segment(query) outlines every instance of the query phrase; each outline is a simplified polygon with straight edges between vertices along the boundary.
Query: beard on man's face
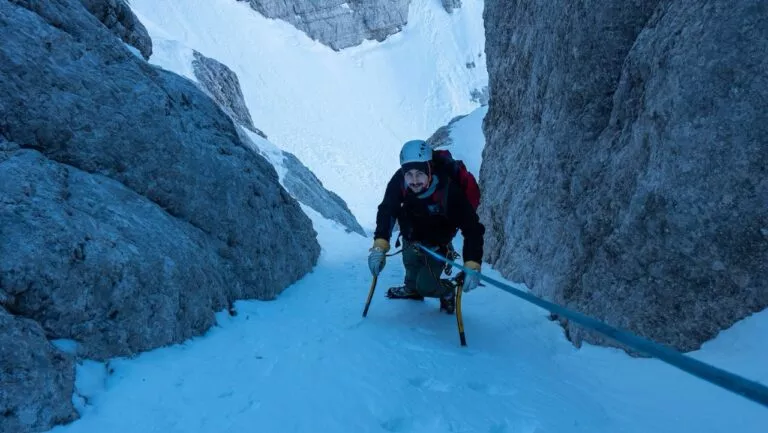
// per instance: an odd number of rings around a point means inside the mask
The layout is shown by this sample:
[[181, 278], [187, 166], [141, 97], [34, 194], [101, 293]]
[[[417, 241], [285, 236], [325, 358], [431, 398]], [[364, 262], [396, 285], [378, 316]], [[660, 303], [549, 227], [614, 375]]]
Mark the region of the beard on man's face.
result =
[[422, 192], [425, 188], [426, 184], [422, 182], [417, 182], [419, 183], [409, 183], [409, 187], [414, 193], [418, 193]]

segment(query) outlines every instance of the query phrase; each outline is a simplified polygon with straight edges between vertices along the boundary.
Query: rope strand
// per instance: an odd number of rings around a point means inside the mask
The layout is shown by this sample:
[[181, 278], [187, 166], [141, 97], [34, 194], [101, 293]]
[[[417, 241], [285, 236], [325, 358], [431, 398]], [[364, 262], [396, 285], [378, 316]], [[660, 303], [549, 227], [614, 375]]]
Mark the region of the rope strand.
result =
[[[533, 295], [494, 280], [478, 272], [481, 279], [511, 294], [593, 330], [612, 340], [623, 344], [647, 355], [655, 357], [664, 362], [701, 379], [746, 398], [768, 408], [768, 387], [757, 382], [745, 378], [697, 360], [683, 354], [668, 346], [660, 344], [638, 336], [627, 331], [613, 327], [603, 322], [578, 312], [544, 300]], [[468, 272], [476, 272], [450, 260], [420, 245], [417, 246], [434, 257]]]

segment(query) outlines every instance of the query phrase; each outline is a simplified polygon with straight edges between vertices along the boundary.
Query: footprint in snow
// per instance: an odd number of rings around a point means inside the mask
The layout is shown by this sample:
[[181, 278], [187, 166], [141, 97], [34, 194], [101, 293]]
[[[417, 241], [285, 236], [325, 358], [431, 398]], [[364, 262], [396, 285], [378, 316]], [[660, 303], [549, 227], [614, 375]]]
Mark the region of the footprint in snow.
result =
[[435, 391], [440, 392], [450, 392], [453, 388], [451, 384], [444, 383], [432, 378], [417, 377], [408, 379], [408, 383], [412, 386], [418, 389], [425, 390]]
[[432, 336], [436, 335], [436, 332], [430, 329], [428, 329], [420, 327], [413, 327], [415, 328], [410, 328], [414, 331], [420, 333], [424, 335]]
[[458, 355], [465, 356], [469, 353], [467, 351], [461, 352], [465, 349], [459, 346], [457, 341], [456, 347], [460, 349], [453, 351], [445, 350], [441, 349], [437, 349], [421, 346], [416, 344], [408, 343], [398, 343], [392, 344], [404, 349], [409, 350], [416, 352], [441, 356], [456, 356]]

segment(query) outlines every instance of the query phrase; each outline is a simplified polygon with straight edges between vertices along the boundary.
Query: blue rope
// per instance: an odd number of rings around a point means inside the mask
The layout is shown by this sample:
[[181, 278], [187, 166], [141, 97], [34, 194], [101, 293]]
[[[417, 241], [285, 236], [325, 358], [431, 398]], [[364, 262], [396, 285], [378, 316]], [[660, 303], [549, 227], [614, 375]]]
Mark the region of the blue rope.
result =
[[[583, 314], [544, 300], [525, 292], [494, 280], [480, 273], [479, 278], [507, 292], [550, 311], [596, 331], [611, 339], [648, 355], [653, 356], [667, 363], [699, 378], [742, 396], [768, 408], [768, 387], [737, 375], [689, 357], [668, 346], [662, 345], [617, 328]], [[428, 249], [417, 243], [419, 248], [436, 258], [459, 268], [467, 272], [475, 272]]]

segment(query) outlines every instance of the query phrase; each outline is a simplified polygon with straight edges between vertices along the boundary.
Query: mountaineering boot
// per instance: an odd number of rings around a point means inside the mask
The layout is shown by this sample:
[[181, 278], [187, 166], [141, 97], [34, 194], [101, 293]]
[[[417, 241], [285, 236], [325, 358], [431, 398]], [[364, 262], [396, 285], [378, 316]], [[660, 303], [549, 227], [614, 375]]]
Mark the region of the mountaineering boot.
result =
[[389, 288], [386, 294], [387, 297], [391, 299], [407, 299], [423, 301], [424, 297], [417, 292], [413, 290], [409, 289], [404, 285]]

